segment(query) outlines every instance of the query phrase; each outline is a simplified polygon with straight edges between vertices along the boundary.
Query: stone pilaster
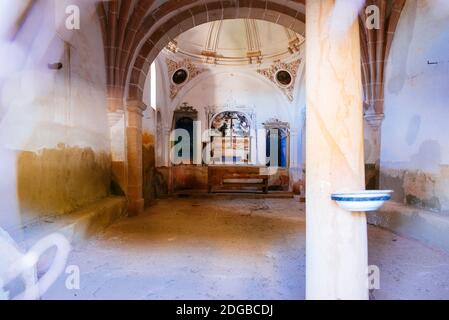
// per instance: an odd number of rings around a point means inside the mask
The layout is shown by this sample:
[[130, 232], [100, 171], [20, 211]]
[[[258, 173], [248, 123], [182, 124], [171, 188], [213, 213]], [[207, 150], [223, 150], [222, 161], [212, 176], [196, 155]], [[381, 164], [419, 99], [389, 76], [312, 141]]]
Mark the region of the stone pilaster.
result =
[[126, 153], [125, 130], [125, 112], [119, 109], [113, 112], [111, 111], [107, 114], [110, 136], [111, 156], [112, 164], [111, 168], [112, 172], [113, 194], [122, 194], [126, 193], [127, 184], [126, 177]]
[[124, 112], [121, 110], [117, 110], [119, 111], [112, 112], [108, 112], [107, 116], [108, 122], [108, 124], [110, 128], [114, 126], [124, 117]]
[[366, 172], [366, 182], [367, 188], [372, 189], [378, 189], [380, 184], [380, 169], [381, 147], [381, 126], [384, 119], [384, 114], [378, 114], [374, 113], [372, 114], [365, 114], [365, 137], [367, 145], [365, 154]]
[[142, 101], [127, 101], [127, 123], [126, 132], [127, 142], [128, 184], [127, 188], [128, 204], [128, 212], [131, 217], [139, 214], [144, 210], [143, 187], [143, 171], [142, 148], [142, 119], [146, 106]]
[[164, 166], [171, 167], [172, 163], [171, 158], [171, 152], [172, 144], [170, 140], [170, 136], [172, 131], [171, 127], [163, 127], [163, 137], [164, 149], [163, 158]]
[[168, 191], [171, 195], [174, 191], [173, 172], [171, 166], [172, 168], [172, 153], [171, 149], [172, 147], [172, 143], [170, 140], [170, 136], [172, 131], [171, 127], [163, 127], [163, 132], [162, 130], [163, 138], [163, 142], [165, 146], [163, 160], [164, 158], [164, 165], [168, 167], [169, 168], [168, 185]]
[[374, 163], [379, 164], [380, 160], [381, 135], [381, 126], [384, 119], [385, 118], [384, 114], [365, 114], [364, 118], [366, 123], [368, 126], [369, 133], [368, 137], [371, 143], [372, 149], [366, 160], [369, 163]]

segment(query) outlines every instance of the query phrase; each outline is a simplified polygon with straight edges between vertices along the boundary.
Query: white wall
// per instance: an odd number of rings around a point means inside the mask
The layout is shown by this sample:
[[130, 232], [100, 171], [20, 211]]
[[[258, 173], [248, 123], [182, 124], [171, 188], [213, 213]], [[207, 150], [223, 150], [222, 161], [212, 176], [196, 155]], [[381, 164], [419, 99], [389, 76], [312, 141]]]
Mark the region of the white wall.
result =
[[[408, 0], [402, 13], [391, 50], [390, 59], [386, 70], [385, 103], [385, 118], [382, 129], [382, 148], [381, 155], [383, 168], [420, 169], [426, 171], [438, 172], [440, 164], [449, 164], [449, 132], [448, 128], [449, 110], [449, 18], [447, 3], [431, 0]], [[428, 65], [428, 61], [437, 64]]]
[[[270, 64], [259, 66], [219, 66], [204, 64], [198, 64], [199, 69], [204, 67], [205, 71], [185, 85], [174, 99], [169, 98], [170, 77], [165, 63], [166, 53], [162, 52], [157, 58], [158, 84], [157, 104], [162, 116], [164, 132], [172, 128], [173, 112], [185, 102], [194, 107], [198, 112], [199, 120], [202, 124], [202, 130], [206, 129], [207, 123], [207, 109], [213, 107], [217, 110], [241, 110], [245, 112], [255, 111], [256, 117], [256, 129], [263, 129], [263, 123], [273, 118], [290, 124], [292, 133], [291, 146], [291, 166], [297, 166], [303, 159], [302, 133], [304, 128], [305, 92], [304, 79], [304, 59], [299, 69], [294, 89], [294, 100], [290, 101], [281, 89], [265, 77], [257, 73], [257, 68], [267, 68]], [[149, 103], [149, 89], [150, 79], [147, 78], [144, 95], [144, 103]], [[265, 141], [259, 140], [257, 149], [264, 150]], [[149, 122], [143, 126], [155, 128]], [[154, 119], [147, 118], [154, 124]], [[168, 145], [168, 140], [163, 143]], [[171, 55], [169, 59], [175, 59]]]
[[438, 212], [449, 211], [449, 132], [448, 128], [449, 106], [449, 4], [445, 2], [417, 0], [408, 0], [401, 16], [391, 50], [390, 59], [386, 72], [385, 99], [385, 118], [382, 129], [381, 172], [381, 188], [394, 188], [396, 201]]
[[196, 81], [193, 88], [181, 94], [172, 105], [172, 111], [177, 107], [178, 103], [186, 102], [197, 109], [199, 113], [199, 118], [206, 126], [207, 122], [205, 108], [210, 107], [223, 107], [229, 110], [240, 107], [244, 107], [253, 110], [256, 114], [258, 128], [263, 128], [262, 124], [271, 118], [275, 118], [283, 121], [290, 122], [293, 118], [293, 105], [283, 94], [280, 90], [266, 81], [258, 75], [252, 75], [248, 73], [222, 70], [222, 72], [209, 72]]
[[[98, 151], [109, 151], [109, 132], [107, 124], [105, 88], [106, 84], [103, 48], [100, 28], [93, 5], [88, 5], [83, 1], [78, 1], [81, 9], [81, 30], [65, 30], [64, 25], [58, 25], [55, 19], [65, 17], [63, 1], [38, 1], [14, 42], [19, 54], [7, 58], [11, 60], [22, 57], [19, 68], [8, 74], [4, 80], [1, 93], [1, 105], [0, 144], [12, 149], [34, 151], [47, 147], [51, 148], [63, 143], [71, 146], [90, 147]], [[47, 64], [61, 61], [63, 65], [62, 70], [49, 70]], [[70, 61], [64, 47], [64, 40], [70, 48]]]
[[[48, 0], [36, 2], [25, 22], [14, 38], [1, 37], [0, 42], [0, 136], [0, 162], [3, 170], [9, 173], [0, 186], [0, 225], [16, 224], [20, 220], [19, 205], [22, 210], [23, 203], [18, 203], [16, 191], [19, 186], [16, 180], [16, 174], [26, 180], [29, 170], [33, 175], [39, 168], [32, 168], [39, 160], [27, 167], [28, 161], [17, 161], [26, 152], [34, 153], [37, 159], [45, 160], [47, 155], [42, 155], [42, 149], [54, 150], [68, 160], [50, 162], [44, 167], [53, 169], [41, 172], [44, 177], [39, 181], [32, 181], [33, 186], [21, 186], [29, 189], [21, 193], [29, 195], [36, 185], [36, 199], [51, 202], [57, 193], [61, 211], [68, 210], [96, 196], [94, 190], [101, 190], [101, 196], [109, 191], [107, 156], [110, 152], [110, 143], [106, 105], [106, 85], [105, 66], [101, 31], [93, 2], [80, 0]], [[77, 4], [81, 11], [81, 30], [68, 30], [65, 26], [65, 21], [68, 16], [65, 12], [67, 5]], [[14, 10], [12, 5], [18, 1], [3, 0], [2, 5], [1, 19], [12, 14]], [[92, 178], [86, 171], [89, 164], [98, 169], [102, 168], [104, 176]], [[63, 62], [62, 70], [49, 70], [48, 63]], [[64, 192], [73, 194], [67, 196], [79, 202], [68, 204]], [[79, 165], [74, 164], [76, 155], [84, 157]], [[104, 180], [101, 186], [93, 183], [96, 178]], [[54, 172], [53, 176], [44, 176], [50, 171]], [[91, 158], [90, 154], [95, 154], [95, 159]], [[79, 194], [71, 189], [80, 190]], [[47, 187], [49, 192], [44, 194]], [[65, 151], [71, 148], [72, 152]]]

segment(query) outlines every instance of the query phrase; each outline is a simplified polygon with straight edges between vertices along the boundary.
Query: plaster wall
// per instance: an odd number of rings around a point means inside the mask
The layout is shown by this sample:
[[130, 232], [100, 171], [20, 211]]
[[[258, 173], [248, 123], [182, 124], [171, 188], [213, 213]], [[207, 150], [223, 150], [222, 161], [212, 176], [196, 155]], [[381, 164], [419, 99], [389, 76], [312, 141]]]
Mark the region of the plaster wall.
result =
[[145, 202], [145, 206], [151, 205], [155, 199], [167, 194], [168, 186], [168, 179], [156, 169], [156, 145], [162, 145], [161, 141], [157, 141], [157, 106], [155, 110], [151, 105], [163, 105], [162, 99], [164, 95], [160, 93], [163, 89], [163, 85], [160, 80], [160, 73], [158, 61], [155, 61], [156, 67], [156, 93], [157, 101], [152, 101], [151, 93], [152, 77], [151, 73], [148, 74], [148, 80], [144, 89], [143, 101], [147, 108], [143, 113], [142, 124], [143, 161], [143, 190]]
[[449, 92], [446, 87], [449, 82], [449, 9], [445, 10], [434, 1], [408, 1], [401, 16], [386, 72], [385, 105], [385, 118], [382, 129], [381, 172], [381, 183], [383, 187], [394, 187], [396, 191], [396, 200], [438, 211], [449, 211], [449, 152], [447, 122], [449, 115]]
[[290, 101], [279, 87], [267, 79], [257, 73], [255, 68], [245, 67], [213, 66], [182, 89], [176, 98], [171, 101], [169, 109], [171, 113], [184, 102], [186, 102], [198, 111], [198, 119], [206, 130], [207, 126], [207, 115], [208, 109], [220, 111], [223, 110], [243, 110], [247, 112], [254, 112], [256, 120], [256, 129], [263, 129], [263, 123], [267, 122], [271, 119], [277, 119], [284, 122], [288, 122], [291, 128], [296, 128], [300, 126], [300, 121], [299, 116], [301, 112], [301, 108], [305, 108], [304, 97], [300, 96], [301, 76], [295, 85], [294, 100]]
[[[2, 214], [1, 225], [5, 226], [22, 219], [50, 214], [60, 214], [69, 212], [108, 195], [110, 184], [110, 141], [106, 110], [106, 88], [105, 67], [101, 32], [93, 4], [82, 1], [49, 1], [36, 2], [25, 22], [13, 41], [6, 42], [12, 49], [6, 52], [1, 61], [15, 66], [0, 79], [0, 148], [6, 153], [16, 155], [1, 164], [16, 173], [17, 185], [11, 180], [7, 183], [0, 197], [7, 199], [18, 199], [18, 212], [9, 211]], [[65, 26], [67, 15], [64, 10], [71, 4], [79, 5], [81, 22], [79, 30], [68, 30]], [[62, 69], [49, 69], [48, 64], [62, 62]]]
[[[290, 184], [295, 184], [302, 178], [303, 158], [303, 139], [305, 115], [304, 55], [300, 54], [301, 63], [294, 83], [293, 100], [289, 100], [284, 91], [274, 83], [257, 72], [257, 68], [268, 68], [270, 64], [261, 65], [233, 66], [223, 66], [197, 63], [196, 65], [202, 72], [182, 86], [174, 98], [170, 97], [171, 76], [168, 71], [166, 63], [167, 56], [172, 60], [183, 60], [163, 51], [156, 60], [157, 78], [157, 110], [161, 115], [161, 122], [157, 125], [157, 114], [149, 107], [144, 114], [144, 131], [151, 135], [155, 135], [155, 143], [156, 153], [164, 155], [162, 161], [157, 160], [158, 166], [169, 166], [169, 133], [173, 125], [173, 112], [185, 102], [197, 110], [202, 132], [208, 128], [208, 111], [216, 113], [229, 110], [241, 111], [249, 115], [253, 112], [255, 121], [252, 127], [255, 131], [255, 136], [258, 129], [264, 130], [263, 123], [276, 119], [283, 122], [288, 122], [291, 128], [290, 139]], [[265, 153], [265, 140], [260, 137], [254, 137], [253, 144], [252, 159], [255, 164], [263, 161], [262, 157]], [[150, 106], [150, 78], [148, 76], [144, 92], [144, 103]], [[286, 179], [272, 179], [274, 184], [280, 181], [288, 184], [288, 173]], [[199, 169], [197, 178], [201, 180], [201, 169]], [[205, 137], [202, 142], [208, 142]]]
[[[432, 234], [442, 223], [435, 223], [438, 219], [425, 219], [421, 217], [435, 215], [449, 220], [449, 152], [447, 122], [449, 118], [449, 91], [447, 85], [449, 81], [449, 6], [446, 2], [426, 0], [408, 0], [401, 16], [392, 46], [386, 71], [385, 88], [385, 118], [382, 129], [380, 188], [394, 190], [394, 201], [410, 208], [395, 206], [394, 214], [407, 215], [407, 224], [397, 224], [402, 219], [387, 219], [388, 215], [383, 212], [372, 217], [372, 222], [432, 243]], [[410, 209], [421, 209], [420, 214], [410, 214]], [[417, 230], [425, 230], [426, 232], [414, 232]]]

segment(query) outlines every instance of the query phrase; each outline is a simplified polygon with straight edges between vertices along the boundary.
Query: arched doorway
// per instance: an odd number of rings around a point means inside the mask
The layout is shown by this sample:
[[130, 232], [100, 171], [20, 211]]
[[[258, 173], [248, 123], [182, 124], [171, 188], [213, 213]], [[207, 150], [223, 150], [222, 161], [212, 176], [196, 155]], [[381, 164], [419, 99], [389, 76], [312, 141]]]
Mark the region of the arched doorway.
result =
[[[325, 17], [330, 17], [336, 1], [330, 0], [307, 1], [307, 69], [308, 112], [307, 119], [307, 180], [308, 184], [307, 203], [307, 295], [311, 298], [329, 298], [334, 299], [349, 298], [366, 299], [366, 219], [364, 214], [350, 215], [338, 208], [330, 199], [330, 194], [341, 189], [359, 189], [363, 187], [363, 161], [362, 110], [360, 62], [360, 41], [357, 23], [350, 23], [347, 29], [336, 35]], [[138, 214], [140, 200], [139, 179], [139, 149], [139, 122], [141, 118], [143, 86], [151, 63], [162, 48], [169, 43], [170, 38], [201, 23], [223, 19], [250, 18], [271, 21], [285, 26], [298, 33], [303, 33], [305, 25], [305, 1], [288, 1], [282, 4], [272, 1], [226, 1], [201, 3], [197, 2], [165, 2], [152, 12], [150, 3], [142, 3], [133, 14], [124, 11], [132, 23], [123, 25], [127, 48], [121, 48], [118, 57], [111, 58], [109, 69], [114, 70], [108, 79], [112, 97], [123, 97], [127, 102], [128, 121], [134, 126], [127, 132], [128, 146], [128, 157], [131, 209]], [[114, 46], [111, 42], [108, 46], [110, 56], [114, 56]], [[111, 99], [111, 109], [119, 107], [116, 100]]]

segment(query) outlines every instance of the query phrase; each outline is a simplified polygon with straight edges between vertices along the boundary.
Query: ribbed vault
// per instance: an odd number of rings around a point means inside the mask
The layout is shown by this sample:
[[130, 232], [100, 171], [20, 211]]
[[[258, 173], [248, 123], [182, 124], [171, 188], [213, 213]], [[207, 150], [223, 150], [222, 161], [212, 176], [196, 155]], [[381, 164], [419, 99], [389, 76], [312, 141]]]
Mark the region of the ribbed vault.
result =
[[369, 29], [365, 27], [367, 16], [366, 11], [362, 11], [359, 16], [361, 41], [362, 79], [364, 91], [365, 114], [383, 114], [384, 102], [384, 72], [388, 59], [390, 50], [401, 13], [404, 7], [406, 0], [366, 0], [366, 6], [374, 5], [379, 8], [380, 18], [380, 29]]
[[[168, 0], [162, 2], [151, 0], [113, 0], [98, 2], [97, 11], [102, 26], [107, 68], [107, 74], [109, 110], [114, 111], [123, 108], [124, 100], [141, 100], [144, 85], [151, 63], [162, 49], [173, 39], [182, 33], [201, 24], [226, 19], [254, 19], [263, 20], [279, 24], [299, 34], [304, 33], [305, 15], [305, 0], [282, 1], [278, 0], [204, 0]], [[361, 63], [366, 112], [381, 114], [383, 110], [384, 71], [389, 51], [400, 16], [406, 0], [366, 0], [366, 6], [375, 5], [380, 8], [380, 29], [366, 29], [365, 24], [367, 15], [364, 9], [359, 14], [362, 58]], [[257, 48], [257, 43], [250, 37], [252, 47]]]

